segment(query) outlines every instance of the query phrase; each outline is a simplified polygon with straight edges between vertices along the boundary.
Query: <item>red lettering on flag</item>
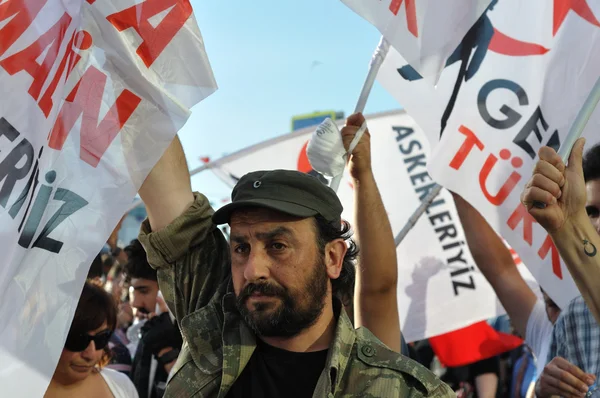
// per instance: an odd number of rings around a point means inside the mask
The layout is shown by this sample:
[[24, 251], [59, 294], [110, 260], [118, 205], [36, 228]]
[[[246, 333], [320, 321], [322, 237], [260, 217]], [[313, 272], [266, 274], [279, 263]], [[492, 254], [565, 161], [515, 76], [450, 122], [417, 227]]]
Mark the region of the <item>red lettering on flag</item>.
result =
[[502, 186], [496, 195], [492, 195], [487, 188], [487, 181], [491, 173], [491, 171], [498, 162], [498, 158], [494, 155], [490, 153], [479, 175], [479, 181], [482, 192], [488, 201], [496, 206], [500, 206], [509, 196], [522, 178], [521, 175], [513, 171], [511, 174]]
[[[90, 48], [92, 44], [92, 37], [87, 31], [81, 31], [80, 32], [74, 33], [67, 47], [67, 49], [52, 81], [39, 101], [38, 105], [47, 118], [52, 110], [53, 104], [52, 96], [55, 92], [59, 82], [61, 79], [66, 68], [66, 73], [64, 77], [65, 82], [81, 58], [81, 56], [74, 51], [74, 47], [80, 50], [86, 50]], [[68, 69], [67, 66], [67, 62], [69, 62]]]
[[560, 256], [558, 251], [554, 243], [549, 234], [538, 252], [538, 256], [543, 260], [546, 259], [549, 251], [551, 251], [552, 268], [553, 272], [559, 279], [563, 280], [562, 272]]
[[413, 36], [418, 37], [417, 15], [416, 12], [415, 0], [392, 0], [389, 7], [390, 11], [395, 15], [397, 15], [403, 2], [406, 1], [406, 17], [407, 21], [408, 29], [413, 35]]
[[518, 206], [509, 218], [507, 224], [513, 231], [523, 220], [523, 237], [526, 242], [532, 247], [533, 241], [533, 224], [536, 223], [535, 219], [530, 215], [525, 206], [519, 204]]
[[[33, 77], [33, 81], [28, 92], [37, 101], [44, 83], [48, 77], [49, 73], [57, 58], [59, 50], [67, 29], [71, 21], [69, 14], [64, 13], [62, 17], [46, 32], [39, 37], [36, 41], [21, 51], [1, 61], [0, 64], [11, 76], [23, 70]], [[37, 60], [45, 50], [48, 50], [43, 62], [40, 65]]]
[[480, 150], [484, 150], [484, 145], [476, 136], [472, 131], [463, 125], [461, 125], [458, 130], [461, 134], [465, 135], [465, 140], [464, 142], [450, 163], [450, 167], [456, 170], [460, 169], [466, 158], [469, 155], [475, 145]]
[[[136, 51], [147, 67], [150, 67], [183, 26], [192, 13], [192, 8], [188, 0], [148, 0], [124, 10], [108, 16], [107, 19], [117, 30], [122, 31], [130, 28], [134, 28], [143, 41]], [[155, 29], [149, 21], [149, 19], [169, 9], [168, 13]]]
[[99, 114], [107, 80], [107, 76], [92, 65], [85, 73], [66, 99], [59, 114], [57, 121], [49, 136], [49, 147], [57, 150], [61, 150], [68, 135], [81, 115], [82, 117], [80, 139], [80, 158], [91, 166], [95, 168], [111, 143], [140, 103], [142, 99], [126, 89], [121, 93], [107, 113], [103, 120], [98, 124]]
[[45, 4], [47, 0], [8, 0], [0, 5], [0, 22], [10, 20], [0, 31], [0, 57], [4, 54], [29, 27], [38, 14], [41, 9]]

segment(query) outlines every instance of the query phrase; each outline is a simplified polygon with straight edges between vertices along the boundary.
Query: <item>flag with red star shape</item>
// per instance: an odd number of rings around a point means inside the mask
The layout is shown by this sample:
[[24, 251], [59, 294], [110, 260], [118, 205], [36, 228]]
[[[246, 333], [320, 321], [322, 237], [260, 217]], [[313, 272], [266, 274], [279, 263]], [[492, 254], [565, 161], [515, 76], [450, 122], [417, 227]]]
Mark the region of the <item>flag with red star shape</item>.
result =
[[570, 10], [573, 11], [582, 18], [595, 26], [600, 27], [600, 22], [598, 21], [586, 0], [554, 0], [553, 21], [553, 36], [555, 36], [565, 20]]

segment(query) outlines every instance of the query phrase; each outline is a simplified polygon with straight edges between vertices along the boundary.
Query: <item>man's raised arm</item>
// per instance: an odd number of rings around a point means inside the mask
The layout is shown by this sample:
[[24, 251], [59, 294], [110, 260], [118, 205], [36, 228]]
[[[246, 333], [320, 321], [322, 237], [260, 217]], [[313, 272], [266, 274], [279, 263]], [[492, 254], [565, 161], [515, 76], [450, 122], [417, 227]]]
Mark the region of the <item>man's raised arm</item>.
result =
[[453, 194], [458, 212], [466, 235], [468, 246], [478, 267], [493, 288], [512, 321], [514, 326], [521, 336], [527, 336], [527, 324], [532, 311], [537, 301], [537, 297], [522, 277], [515, 264], [511, 253], [502, 240], [485, 220], [477, 210], [457, 194]]
[[[354, 314], [356, 327], [365, 326], [389, 348], [397, 352], [401, 351], [401, 336], [397, 297], [397, 260], [393, 232], [371, 169], [370, 137], [367, 131], [355, 149], [350, 159], [349, 168], [354, 183], [355, 211], [355, 228], [360, 250], [356, 280]], [[361, 114], [355, 114], [348, 118], [346, 127], [341, 130], [346, 149], [365, 120]]]
[[[600, 324], [600, 253], [600, 236], [590, 221], [586, 212], [587, 193], [582, 162], [585, 139], [579, 139], [573, 148], [567, 167], [554, 149], [547, 147], [540, 148], [538, 161], [532, 176], [523, 193], [521, 199], [531, 215], [549, 232], [586, 303], [596, 320]], [[588, 177], [589, 188], [593, 190], [592, 182], [599, 180]], [[546, 207], [540, 207], [535, 203], [543, 203]]]
[[212, 222], [213, 210], [205, 196], [192, 193], [190, 177], [181, 143], [176, 137], [146, 179], [139, 192], [146, 206], [148, 219], [142, 224], [139, 239], [147, 253], [148, 261], [157, 271], [159, 286], [166, 302], [179, 321], [189, 314], [207, 305], [217, 291], [223, 287], [223, 282], [229, 274], [229, 252], [227, 243], [222, 234]]
[[187, 209], [194, 201], [191, 186], [190, 175], [182, 146], [177, 135], [148, 176], [138, 192], [145, 204], [152, 230], [157, 231], [167, 226]]

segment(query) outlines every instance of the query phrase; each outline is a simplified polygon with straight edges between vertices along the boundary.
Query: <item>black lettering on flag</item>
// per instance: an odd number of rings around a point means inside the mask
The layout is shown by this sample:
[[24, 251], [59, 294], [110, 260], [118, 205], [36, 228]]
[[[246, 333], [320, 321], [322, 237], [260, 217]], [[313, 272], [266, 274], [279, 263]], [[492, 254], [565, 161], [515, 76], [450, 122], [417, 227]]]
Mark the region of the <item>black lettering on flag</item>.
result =
[[[28, 217], [25, 226], [18, 242], [20, 246], [28, 249], [38, 228], [49, 201], [53, 188], [48, 185], [42, 184], [35, 199], [34, 204]], [[54, 183], [56, 176], [56, 172], [52, 170], [45, 174], [45, 179], [48, 184]]]
[[408, 166], [408, 170], [407, 170], [409, 174], [416, 168], [420, 166], [426, 168], [425, 155], [423, 154], [418, 154], [420, 155], [416, 155], [409, 158], [405, 158], [404, 161], [405, 164], [410, 164], [410, 166]]
[[449, 224], [441, 227], [435, 228], [435, 232], [441, 235], [438, 237], [440, 242], [444, 242], [447, 238], [455, 238], [459, 235], [456, 228], [453, 224]]
[[[32, 166], [34, 155], [34, 151], [32, 146], [27, 139], [23, 138], [0, 163], [0, 183], [2, 183], [0, 190], [0, 206], [6, 208], [13, 190], [17, 181], [27, 177]], [[6, 119], [0, 117], [0, 136], [5, 136], [13, 143], [20, 134]]]
[[485, 83], [478, 93], [477, 104], [480, 115], [485, 122], [493, 128], [502, 130], [511, 128], [517, 124], [522, 117], [522, 115], [507, 105], [503, 104], [499, 110], [507, 118], [501, 119], [497, 119], [492, 116], [487, 107], [487, 100], [490, 94], [496, 90], [501, 89], [508, 90], [512, 92], [516, 95], [519, 105], [524, 106], [528, 105], [529, 101], [525, 90], [519, 85], [512, 81], [504, 79], [496, 79]]
[[53, 199], [65, 202], [55, 213], [45, 226], [33, 246], [55, 253], [59, 253], [64, 243], [48, 237], [51, 232], [70, 216], [88, 204], [86, 200], [73, 192], [62, 188], [58, 188]]
[[[88, 204], [86, 200], [72, 191], [58, 187], [52, 198], [53, 186], [57, 176], [54, 170], [48, 171], [45, 175], [45, 181], [48, 185], [39, 183], [39, 164], [43, 150], [42, 146], [34, 165], [34, 148], [24, 136], [0, 162], [0, 206], [7, 208], [17, 182], [29, 177], [26, 184], [17, 198], [10, 207], [8, 213], [14, 220], [20, 212], [26, 201], [28, 202], [18, 229], [21, 234], [18, 241], [19, 245], [25, 248], [35, 247], [55, 253], [59, 253], [64, 243], [49, 236], [62, 222]], [[15, 142], [21, 134], [4, 118], [0, 116], [0, 138], [5, 137], [11, 142]], [[34, 239], [51, 199], [64, 202], [42, 229], [38, 237]]]
[[537, 152], [527, 140], [533, 133], [537, 139], [538, 143], [542, 143], [542, 134], [540, 131], [540, 126], [545, 133], [549, 126], [542, 114], [540, 107], [537, 107], [531, 116], [513, 140], [513, 143], [521, 148], [533, 159], [535, 158]]
[[[448, 252], [446, 261], [450, 269], [450, 277], [455, 295], [459, 294], [461, 289], [476, 289], [473, 277], [469, 275], [469, 283], [455, 280], [456, 277], [465, 278], [466, 274], [474, 271], [475, 267], [468, 264], [464, 256], [465, 252], [461, 247], [465, 245], [464, 238], [459, 237], [458, 230], [450, 212], [446, 207], [446, 200], [440, 197], [434, 200], [426, 210], [430, 222], [438, 236], [439, 241], [444, 252]], [[426, 157], [422, 150], [423, 146], [417, 139], [411, 137], [415, 131], [411, 128], [405, 127], [392, 127], [396, 135], [396, 139], [400, 153], [404, 155], [403, 162], [406, 166], [409, 179], [415, 192], [422, 202], [436, 185], [431, 178], [426, 170]], [[461, 263], [460, 268], [450, 265]], [[432, 209], [440, 209], [434, 213]]]
[[462, 282], [460, 281], [452, 280], [452, 283], [454, 291], [455, 296], [459, 296], [459, 288], [463, 288], [471, 290], [475, 290], [475, 284], [472, 276], [469, 276], [469, 283]]
[[436, 226], [436, 222], [434, 221], [439, 220], [442, 224], [446, 218], [448, 221], [452, 221], [452, 219], [451, 215], [449, 211], [443, 211], [443, 212], [436, 214], [433, 215], [429, 217], [429, 220], [432, 226]]
[[401, 153], [405, 155], [409, 155], [415, 151], [421, 151], [423, 148], [421, 143], [417, 139], [412, 139], [406, 143], [403, 141], [414, 133], [414, 129], [407, 127], [392, 127], [396, 134], [396, 140], [398, 143], [398, 147]]
[[415, 191], [419, 196], [420, 200], [423, 201], [430, 192], [435, 188], [437, 184], [435, 183], [431, 183], [427, 185], [425, 185], [415, 189]]
[[430, 210], [433, 208], [438, 206], [443, 205], [446, 203], [444, 198], [439, 198], [435, 200], [434, 200], [426, 210], [427, 214], [430, 214]]
[[[9, 210], [9, 214], [13, 219], [17, 216], [26, 200], [29, 193], [35, 192], [38, 183], [39, 169], [39, 160], [43, 152], [44, 147], [41, 147], [39, 152], [38, 157], [34, 165], [33, 171], [30, 175], [30, 177], [26, 185], [17, 199], [13, 204]], [[17, 231], [21, 232], [25, 218], [24, 216]], [[29, 209], [33, 195], [28, 204], [25, 214], [29, 211]], [[33, 183], [33, 191], [31, 188]]]
[[455, 256], [448, 259], [449, 264], [452, 264], [456, 262], [461, 262], [465, 264], [467, 264], [467, 262], [465, 258], [463, 257], [464, 253], [465, 252], [461, 249], [460, 249], [458, 254]]

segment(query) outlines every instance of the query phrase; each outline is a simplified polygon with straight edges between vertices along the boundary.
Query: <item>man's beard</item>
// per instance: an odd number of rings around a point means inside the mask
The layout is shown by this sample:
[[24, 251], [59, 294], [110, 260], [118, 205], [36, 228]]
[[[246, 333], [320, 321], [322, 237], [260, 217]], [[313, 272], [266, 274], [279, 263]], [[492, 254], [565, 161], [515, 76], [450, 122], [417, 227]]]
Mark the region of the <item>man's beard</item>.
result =
[[[238, 310], [247, 324], [257, 335], [267, 337], [293, 337], [316, 323], [324, 308], [329, 278], [326, 272], [326, 267], [321, 255], [315, 265], [304, 290], [300, 294], [308, 301], [306, 306], [300, 307], [301, 303], [291, 295], [287, 289], [267, 282], [263, 283], [253, 283], [246, 286], [239, 295], [236, 302]], [[249, 310], [246, 304], [253, 293], [259, 293], [266, 296], [276, 297], [280, 299], [280, 303], [271, 300], [267, 303], [255, 303], [253, 311]], [[272, 306], [278, 307], [271, 311]]]

